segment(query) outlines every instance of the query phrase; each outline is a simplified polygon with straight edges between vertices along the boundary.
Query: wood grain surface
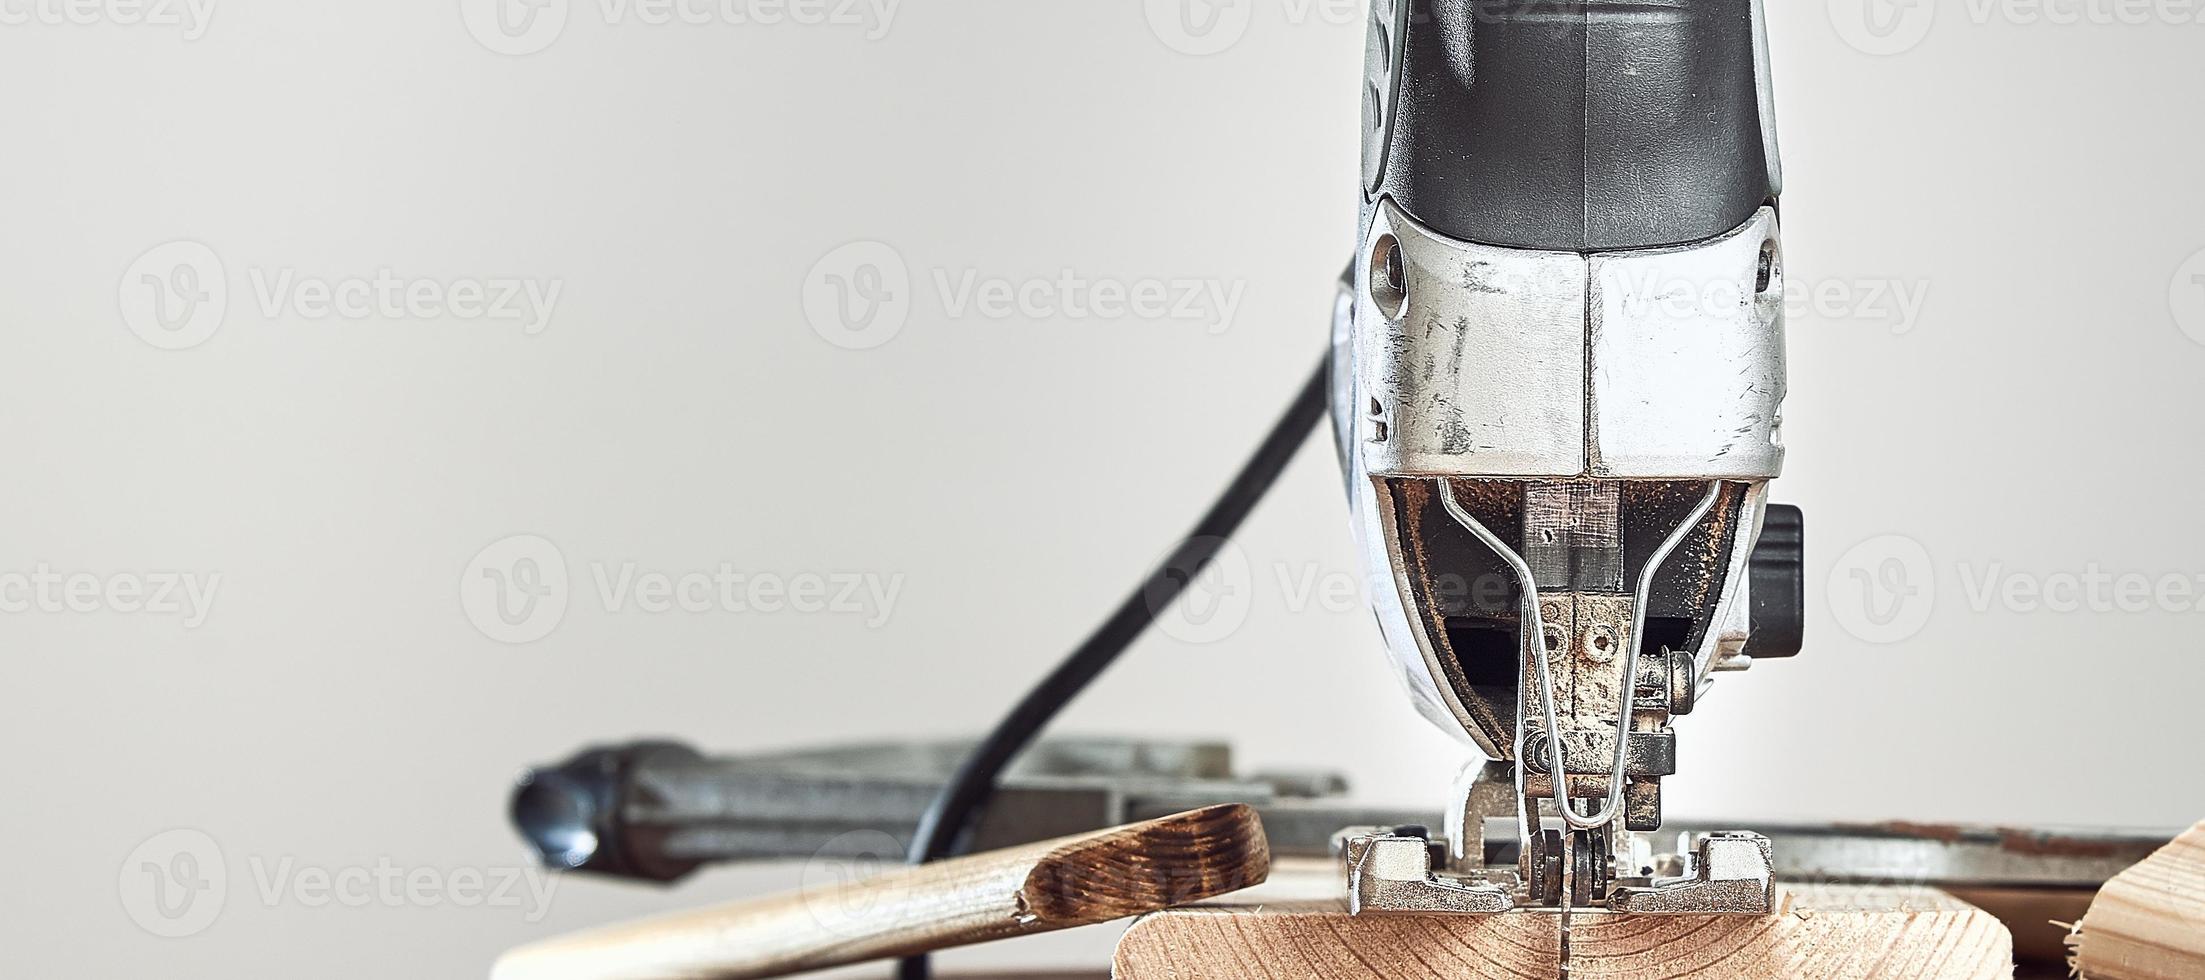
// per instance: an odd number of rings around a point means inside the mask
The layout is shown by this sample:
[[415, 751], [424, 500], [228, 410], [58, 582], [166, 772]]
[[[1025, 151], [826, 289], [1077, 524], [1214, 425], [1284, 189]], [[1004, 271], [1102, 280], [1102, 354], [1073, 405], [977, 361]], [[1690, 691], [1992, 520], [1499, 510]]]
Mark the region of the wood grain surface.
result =
[[1236, 891], [1263, 881], [1269, 873], [1269, 847], [1255, 810], [1229, 804], [1136, 825], [897, 871], [760, 900], [689, 911], [554, 939], [511, 951], [494, 967], [493, 980], [740, 980], [768, 977], [1115, 920]]
[[2101, 890], [2082, 921], [2076, 944], [2076, 966], [2088, 980], [2192, 980], [2205, 977], [2205, 824], [2200, 824], [2139, 865], [2114, 877]]
[[[1660, 978], [1724, 978], [1728, 980], [2006, 980], [2014, 975], [2012, 939], [1996, 917], [1930, 889], [1813, 887], [1787, 893], [1781, 913], [1763, 918], [1579, 916], [1573, 925], [1574, 980], [1656, 980]], [[1115, 964], [1116, 980], [1276, 980], [1280, 978], [1369, 978], [1389, 980], [1551, 980], [1559, 975], [1558, 916], [1540, 913], [1442, 917], [1348, 916], [1341, 903], [1328, 901], [1242, 907], [1215, 905], [1151, 914], [1133, 925], [1119, 946]]]

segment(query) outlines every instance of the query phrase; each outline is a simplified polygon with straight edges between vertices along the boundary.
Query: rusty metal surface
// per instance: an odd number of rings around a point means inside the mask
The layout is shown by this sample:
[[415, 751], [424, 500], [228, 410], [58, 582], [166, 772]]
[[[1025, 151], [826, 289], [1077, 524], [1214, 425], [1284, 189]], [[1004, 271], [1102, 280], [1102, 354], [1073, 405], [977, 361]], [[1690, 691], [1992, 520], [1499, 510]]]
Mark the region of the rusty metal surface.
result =
[[2076, 859], [2118, 859], [2134, 864], [2166, 844], [2171, 835], [2135, 833], [2113, 835], [2086, 831], [2069, 831], [1897, 821], [1868, 824], [1837, 824], [1834, 829], [1845, 833], [1939, 842], [1956, 845], [1995, 846], [1998, 850], [2016, 855]]

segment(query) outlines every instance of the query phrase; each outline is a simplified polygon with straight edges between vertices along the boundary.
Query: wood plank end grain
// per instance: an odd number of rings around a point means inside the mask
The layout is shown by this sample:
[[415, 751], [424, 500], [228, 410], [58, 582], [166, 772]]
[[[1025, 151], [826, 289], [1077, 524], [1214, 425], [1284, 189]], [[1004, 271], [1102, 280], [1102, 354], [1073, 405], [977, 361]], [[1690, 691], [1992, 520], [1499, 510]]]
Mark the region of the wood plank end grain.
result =
[[[1789, 893], [1779, 913], [1764, 917], [1673, 917], [1579, 915], [1573, 927], [1572, 976], [1578, 980], [1912, 980], [2010, 980], [2014, 973], [2013, 938], [1999, 919], [1932, 889], [1811, 887]], [[1274, 980], [1281, 977], [1363, 977], [1386, 980], [1550, 980], [1559, 974], [1559, 917], [1546, 912], [1493, 916], [1349, 916], [1340, 902], [1326, 901], [1238, 907], [1214, 905], [1152, 914], [1136, 922], [1119, 946], [1113, 970], [1117, 980]]]

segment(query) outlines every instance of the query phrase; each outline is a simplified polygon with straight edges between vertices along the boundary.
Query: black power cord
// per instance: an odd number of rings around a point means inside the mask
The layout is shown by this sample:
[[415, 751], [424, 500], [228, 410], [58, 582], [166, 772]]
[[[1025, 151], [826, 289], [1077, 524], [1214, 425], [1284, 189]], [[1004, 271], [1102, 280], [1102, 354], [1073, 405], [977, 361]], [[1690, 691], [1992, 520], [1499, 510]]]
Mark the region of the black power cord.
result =
[[[1062, 709], [1116, 660], [1209, 564], [1269, 491], [1310, 433], [1325, 419], [1329, 370], [1322, 363], [1237, 476], [1193, 530], [1092, 635], [1031, 691], [964, 760], [921, 819], [909, 853], [911, 863], [920, 864], [948, 857], [963, 849], [975, 819], [992, 798], [1004, 769]], [[900, 980], [929, 980], [930, 958], [922, 954], [900, 961]]]

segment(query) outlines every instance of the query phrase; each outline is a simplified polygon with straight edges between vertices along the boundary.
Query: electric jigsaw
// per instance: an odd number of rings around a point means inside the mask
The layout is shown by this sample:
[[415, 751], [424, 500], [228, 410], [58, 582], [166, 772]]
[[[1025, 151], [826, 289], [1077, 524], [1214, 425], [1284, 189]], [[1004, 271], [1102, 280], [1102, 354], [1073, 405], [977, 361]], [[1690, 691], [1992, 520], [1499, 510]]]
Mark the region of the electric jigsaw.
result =
[[[1727, 826], [1665, 817], [1664, 778], [1678, 773], [1678, 718], [1695, 713], [1720, 675], [1801, 653], [1804, 612], [1803, 516], [1768, 499], [1784, 460], [1786, 266], [1779, 228], [1780, 175], [1762, 0], [1370, 0], [1356, 250], [1335, 299], [1328, 351], [1222, 493], [1117, 607], [977, 740], [934, 743], [907, 740], [713, 756], [672, 740], [603, 745], [526, 773], [512, 794], [513, 823], [549, 868], [668, 883], [715, 863], [799, 859], [842, 868], [900, 857], [919, 868], [546, 940], [507, 953], [498, 977], [774, 976], [894, 956], [905, 980], [927, 980], [931, 951], [1140, 915], [1113, 960], [1124, 975], [1507, 972], [1547, 961], [1571, 976], [1573, 917], [1601, 915], [1599, 960], [1635, 975], [1657, 963], [1688, 973], [1855, 970], [1858, 946], [1892, 969], [2007, 977], [2018, 962], [2055, 969], [2174, 948], [2144, 935], [2165, 876], [2197, 837], [1922, 824]], [[1242, 769], [1225, 743], [1040, 736], [1059, 713], [1195, 586], [1329, 413], [1384, 646], [1420, 713], [1484, 754], [1422, 806], [1354, 805], [1345, 774]], [[1350, 916], [1424, 915], [1406, 928], [1353, 928], [1300, 880], [1263, 895], [1275, 857], [1344, 884]], [[1742, 931], [1689, 921], [1658, 928], [1630, 916], [1768, 916]], [[1829, 885], [1777, 914], [1779, 880]], [[1313, 928], [1338, 938], [1343, 950], [1304, 943]]]
[[1801, 515], [1768, 502], [1768, 483], [1780, 474], [1786, 377], [1778, 164], [1762, 8], [1753, 0], [1374, 0], [1364, 89], [1360, 248], [1342, 284], [1333, 325], [1332, 409], [1360, 537], [1385, 642], [1420, 711], [1495, 760], [1457, 783], [1444, 826], [1349, 830], [1337, 840], [1356, 914], [1561, 912], [1566, 966], [1569, 913], [1767, 914], [1775, 897], [1769, 840], [1753, 833], [1709, 833], [1652, 844], [1663, 823], [1662, 778], [1677, 771], [1675, 718], [1693, 712], [1716, 675], [1800, 652]]

